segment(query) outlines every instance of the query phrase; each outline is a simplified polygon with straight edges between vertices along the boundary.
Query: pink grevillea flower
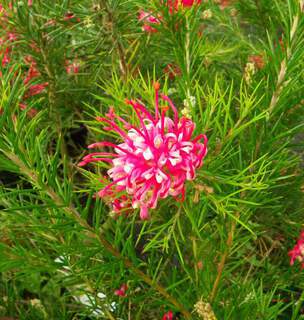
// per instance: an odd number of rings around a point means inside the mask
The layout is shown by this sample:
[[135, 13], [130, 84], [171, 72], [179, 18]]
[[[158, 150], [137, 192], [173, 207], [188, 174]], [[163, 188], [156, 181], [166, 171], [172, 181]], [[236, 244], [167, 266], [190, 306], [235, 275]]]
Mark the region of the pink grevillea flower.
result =
[[142, 30], [148, 33], [154, 33], [158, 31], [157, 29], [152, 26], [153, 25], [159, 25], [160, 23], [160, 19], [157, 18], [150, 13], [152, 12], [146, 12], [142, 10], [141, 9], [139, 13], [138, 20], [141, 22], [143, 22]]
[[170, 13], [174, 13], [173, 12], [178, 10], [180, 6], [181, 7], [193, 7], [191, 6], [201, 4], [201, 0], [168, 0], [167, 2], [169, 9]]
[[201, 4], [201, 0], [175, 0], [175, 3], [179, 3], [183, 6], [186, 7], [190, 7], [194, 5]]
[[304, 229], [301, 233], [299, 238], [296, 244], [292, 250], [288, 252], [288, 254], [290, 257], [290, 265], [293, 265], [296, 259], [297, 260], [302, 263], [301, 264], [302, 269], [304, 269]]
[[31, 64], [26, 77], [24, 80], [24, 84], [28, 84], [31, 80], [39, 76], [40, 74], [39, 70], [36, 67], [36, 63], [34, 62]]
[[195, 124], [190, 119], [183, 117], [179, 118], [178, 111], [170, 99], [166, 95], [161, 96], [162, 100], [167, 103], [172, 110], [174, 115], [173, 120], [165, 115], [169, 108], [159, 109], [159, 84], [155, 83], [155, 116], [151, 114], [147, 108], [140, 103], [132, 100], [127, 101], [133, 108], [138, 117], [140, 125], [137, 127], [132, 125], [116, 114], [112, 107], [105, 118], [98, 118], [99, 121], [106, 124], [106, 130], [113, 131], [119, 134], [124, 142], [117, 145], [111, 142], [99, 142], [92, 144], [88, 148], [107, 147], [112, 147], [115, 152], [97, 152], [87, 155], [79, 165], [83, 166], [91, 162], [106, 162], [112, 166], [107, 172], [112, 181], [97, 194], [102, 197], [112, 197], [114, 192], [127, 193], [133, 208], [140, 208], [140, 219], [149, 219], [148, 209], [156, 209], [158, 200], [171, 196], [184, 200], [186, 180], [194, 180], [196, 169], [202, 166], [204, 158], [207, 152], [207, 138], [203, 133], [192, 139]]
[[9, 65], [10, 59], [10, 49], [8, 48], [6, 48], [2, 59], [2, 63], [1, 61], [3, 67], [5, 67], [8, 63]]
[[128, 289], [128, 288], [127, 284], [122, 284], [120, 288], [114, 291], [114, 294], [121, 297], [126, 297], [126, 292]]
[[[35, 117], [36, 116], [38, 112], [37, 109], [33, 108], [32, 108], [27, 111], [27, 115], [31, 118]], [[21, 110], [25, 110], [27, 109], [27, 105], [23, 103], [20, 103], [19, 106]]]
[[48, 86], [48, 82], [44, 82], [46, 83], [32, 85], [28, 88], [28, 92], [26, 94], [25, 98], [26, 98], [37, 95], [43, 92], [46, 87]]
[[15, 33], [9, 32], [7, 35], [8, 40], [11, 42], [13, 42], [17, 40], [17, 35]]
[[[162, 17], [160, 16], [156, 17], [150, 12], [146, 12], [142, 10], [140, 10], [138, 18], [138, 20], [143, 22], [142, 30], [148, 33], [154, 33], [158, 31], [153, 25], [158, 25], [161, 23]], [[169, 13], [172, 14], [177, 11], [181, 7], [191, 7], [194, 5], [200, 4], [202, 0], [168, 0], [164, 3], [161, 1], [162, 5], [163, 4], [167, 5], [169, 9]]]
[[173, 313], [171, 310], [167, 312], [163, 315], [162, 320], [173, 320]]
[[80, 66], [78, 62], [77, 61], [69, 62], [71, 61], [66, 61], [66, 65], [65, 67], [67, 74], [78, 74], [79, 72], [79, 68]]
[[259, 54], [261, 55], [252, 55], [248, 57], [248, 61], [252, 63], [254, 63], [254, 64], [257, 68], [258, 69], [263, 69], [265, 65], [265, 61], [264, 60], [263, 55]]
[[175, 78], [181, 76], [182, 73], [180, 68], [178, 68], [180, 67], [174, 64], [167, 64], [165, 68], [163, 70], [164, 73], [168, 75], [169, 79], [173, 80]]
[[80, 18], [76, 18], [75, 14], [71, 12], [66, 12], [68, 13], [65, 13], [63, 20], [66, 21], [74, 21], [79, 22], [81, 21]]

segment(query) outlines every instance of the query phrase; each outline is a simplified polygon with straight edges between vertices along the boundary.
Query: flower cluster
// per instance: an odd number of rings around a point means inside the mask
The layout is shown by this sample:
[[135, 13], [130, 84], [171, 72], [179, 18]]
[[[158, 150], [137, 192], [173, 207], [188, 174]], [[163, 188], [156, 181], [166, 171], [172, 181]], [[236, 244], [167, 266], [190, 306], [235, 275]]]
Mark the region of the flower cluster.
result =
[[[142, 30], [148, 33], [154, 33], [158, 31], [155, 27], [155, 26], [160, 24], [162, 19], [162, 18], [159, 14], [157, 17], [152, 14], [152, 12], [145, 12], [144, 10], [140, 10], [138, 18], [139, 21], [143, 23]], [[169, 0], [165, 3], [169, 9], [169, 13], [172, 14], [178, 11], [180, 7], [183, 8], [192, 7], [193, 5], [197, 5], [201, 3], [201, 0]]]
[[163, 315], [162, 320], [173, 320], [173, 313], [171, 310], [167, 312]]
[[301, 262], [301, 267], [304, 268], [304, 229], [300, 234], [300, 236], [295, 246], [294, 247], [288, 254], [290, 257], [290, 265], [293, 265], [296, 259], [297, 260], [300, 262]]
[[[17, 41], [20, 36], [16, 32], [15, 30], [11, 28], [11, 25], [9, 21], [14, 10], [11, 4], [6, 11], [3, 6], [0, 6], [0, 27], [2, 27], [2, 36], [0, 39], [0, 54], [2, 67], [11, 67], [13, 60], [15, 56], [15, 52], [18, 47]], [[27, 72], [23, 73], [23, 82], [27, 89], [23, 97], [22, 96], [23, 100], [20, 104], [20, 109], [24, 110], [27, 108], [25, 100], [31, 97], [39, 94], [43, 92], [46, 87], [48, 86], [48, 82], [41, 83], [37, 84], [31, 84], [32, 80], [40, 77], [40, 73], [37, 67], [37, 63], [33, 57], [27, 54], [23, 59]], [[38, 112], [34, 109], [28, 110], [28, 115], [32, 117]], [[28, 5], [30, 6], [33, 4], [29, 0]]]
[[169, 9], [169, 13], [172, 14], [175, 12], [176, 12], [181, 8], [191, 8], [192, 6], [201, 4], [201, 0], [167, 0], [167, 5]]
[[248, 57], [248, 62], [253, 63], [257, 69], [263, 69], [265, 65], [265, 62], [262, 54], [258, 54], [260, 55], [252, 55]]
[[66, 65], [65, 67], [67, 74], [71, 75], [75, 74], [74, 75], [79, 73], [80, 64], [79, 63], [77, 60], [72, 61], [66, 60]]
[[157, 32], [157, 29], [151, 25], [159, 25], [160, 23], [160, 18], [155, 18], [157, 17], [153, 16], [151, 12], [145, 12], [144, 10], [140, 10], [139, 14], [138, 19], [140, 22], [143, 22], [142, 30], [148, 33], [153, 33]]
[[[20, 61], [20, 40], [22, 40], [22, 36], [13, 26], [10, 20], [13, 20], [13, 16], [19, 8], [14, 6], [12, 2], [6, 8], [0, 4], [0, 62], [3, 68], [11, 68], [16, 60]], [[22, 111], [27, 109], [27, 100], [34, 96], [39, 95], [45, 91], [49, 84], [47, 81], [43, 81], [36, 58], [31, 54], [24, 55], [21, 53], [23, 63], [22, 64], [22, 74], [23, 82], [26, 88], [26, 89], [19, 106]], [[74, 75], [79, 73], [80, 64], [79, 64], [78, 60], [72, 58], [71, 60], [65, 60], [65, 70], [68, 75]], [[34, 51], [36, 56], [42, 55], [41, 49], [39, 47], [34, 41], [28, 41], [28, 45], [32, 51]], [[66, 13], [63, 19], [65, 21], [76, 20], [78, 21], [73, 13]], [[52, 19], [47, 22], [44, 27], [56, 26], [56, 20]], [[36, 109], [27, 110], [27, 113], [31, 118], [37, 113]], [[28, 11], [33, 6], [33, 2], [30, 0], [28, 2]]]
[[177, 77], [181, 76], [182, 72], [178, 65], [173, 64], [169, 63], [170, 64], [167, 64], [163, 70], [164, 73], [172, 80]]
[[[79, 165], [83, 166], [91, 162], [106, 162], [112, 164], [107, 173], [113, 181], [98, 193], [100, 197], [109, 198], [118, 195], [112, 203], [114, 212], [126, 207], [140, 208], [140, 219], [149, 219], [148, 210], [156, 208], [159, 199], [163, 199], [172, 196], [183, 201], [185, 194], [185, 181], [195, 179], [195, 172], [202, 164], [207, 152], [207, 138], [203, 133], [192, 139], [192, 135], [196, 125], [189, 119], [185, 117], [179, 118], [178, 111], [170, 99], [166, 95], [161, 95], [162, 100], [170, 106], [160, 109], [159, 102], [159, 84], [155, 83], [155, 116], [151, 114], [147, 108], [140, 103], [132, 100], [127, 101], [133, 108], [138, 117], [140, 123], [139, 127], [134, 126], [116, 114], [112, 107], [106, 118], [98, 118], [99, 121], [106, 124], [106, 130], [112, 130], [120, 135], [124, 142], [117, 145], [111, 142], [99, 142], [92, 144], [88, 148], [107, 147], [112, 147], [115, 152], [97, 152], [87, 155]], [[174, 114], [173, 120], [166, 115], [170, 107]], [[124, 199], [120, 198], [119, 193], [123, 193]], [[125, 128], [123, 130], [119, 124]], [[203, 144], [199, 141], [203, 139]]]

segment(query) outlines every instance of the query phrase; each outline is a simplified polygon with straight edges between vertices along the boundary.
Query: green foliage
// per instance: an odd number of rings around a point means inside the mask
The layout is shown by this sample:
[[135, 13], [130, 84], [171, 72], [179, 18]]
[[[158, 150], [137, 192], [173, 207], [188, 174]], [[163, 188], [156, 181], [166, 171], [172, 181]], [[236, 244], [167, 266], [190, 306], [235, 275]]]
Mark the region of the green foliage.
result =
[[[159, 319], [170, 309], [181, 319], [201, 319], [193, 306], [200, 300], [210, 303], [217, 319], [303, 319], [303, 273], [298, 265], [290, 267], [287, 254], [303, 226], [303, 182], [302, 163], [303, 143], [304, 23], [302, 1], [239, 0], [222, 9], [216, 1], [203, 1], [202, 5], [180, 10], [174, 14], [158, 1], [113, 0], [97, 1], [35, 1], [30, 7], [24, 2], [13, 2], [14, 14], [9, 17], [8, 28], [17, 35], [17, 41], [11, 47], [11, 62], [1, 67], [0, 92], [0, 316], [11, 316], [20, 319]], [[141, 221], [136, 210], [126, 216], [113, 217], [108, 202], [93, 195], [104, 186], [101, 178], [109, 167], [105, 164], [90, 165], [84, 169], [76, 166], [87, 152], [86, 145], [103, 140], [119, 141], [116, 135], [103, 129], [95, 118], [108, 112], [109, 106], [113, 106], [118, 114], [135, 124], [139, 120], [124, 99], [139, 99], [153, 112], [155, 80], [161, 82], [161, 91], [169, 95], [181, 113], [185, 108], [196, 125], [195, 134], [204, 133], [208, 136], [208, 154], [194, 181], [188, 182], [185, 202], [177, 202], [170, 198], [161, 200], [148, 221]], [[155, 33], [147, 34], [141, 30], [143, 22], [136, 19], [140, 8], [162, 16]], [[30, 66], [24, 60], [29, 55], [36, 61], [39, 76], [29, 84], [23, 83]], [[43, 93], [26, 98], [26, 108], [20, 108], [31, 84], [48, 83]], [[259, 56], [264, 66], [255, 65], [253, 73], [249, 71], [250, 56]], [[127, 297], [118, 297], [113, 293], [124, 283], [128, 284]], [[73, 74], [66, 71], [67, 62], [77, 62], [80, 70]], [[165, 69], [169, 63], [181, 70], [171, 77]], [[211, 10], [212, 17], [206, 17], [206, 10]], [[29, 112], [34, 109], [38, 111], [33, 117]]]

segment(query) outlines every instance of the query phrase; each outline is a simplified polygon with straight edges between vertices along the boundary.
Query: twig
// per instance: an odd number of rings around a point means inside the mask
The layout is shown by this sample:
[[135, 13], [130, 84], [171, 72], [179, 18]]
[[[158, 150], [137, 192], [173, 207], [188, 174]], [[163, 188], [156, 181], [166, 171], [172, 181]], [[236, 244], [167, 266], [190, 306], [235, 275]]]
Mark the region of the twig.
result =
[[186, 61], [187, 79], [188, 84], [187, 85], [187, 99], [190, 99], [190, 80], [189, 82], [190, 76], [190, 69], [191, 65], [190, 54], [190, 31], [191, 33], [189, 22], [188, 15], [186, 15], [186, 36], [185, 47]]
[[[280, 97], [281, 91], [282, 91], [285, 78], [287, 70], [287, 64], [291, 56], [291, 48], [287, 46], [286, 53], [286, 57], [282, 60], [278, 77], [275, 90], [272, 96], [269, 109], [269, 113], [270, 115], [273, 111]], [[297, 29], [299, 21], [299, 14], [294, 17], [292, 25], [290, 32], [290, 43], [292, 44], [293, 39]]]
[[[226, 249], [222, 256], [217, 269], [218, 270], [217, 274], [212, 290], [210, 297], [210, 303], [212, 303], [217, 293], [218, 288], [222, 275], [225, 265], [227, 258], [233, 243], [233, 239], [237, 221], [237, 219], [233, 219], [231, 226], [226, 243]], [[235, 217], [239, 218], [239, 213], [237, 213]]]
[[[286, 57], [282, 60], [279, 72], [275, 89], [272, 95], [272, 96], [269, 108], [268, 118], [270, 118], [270, 116], [273, 112], [279, 100], [284, 84], [285, 77], [286, 75], [288, 62], [291, 56], [291, 48], [289, 45], [286, 50]], [[298, 25], [299, 21], [299, 14], [295, 16], [294, 16], [290, 32], [290, 44], [292, 44]], [[254, 156], [256, 158], [260, 149], [262, 142], [263, 130], [261, 130], [260, 133], [259, 137], [257, 141], [255, 149]], [[302, 8], [303, 3], [302, 5], [303, 0], [299, 0], [300, 10], [303, 11]]]
[[109, 25], [113, 26], [112, 27], [112, 38], [114, 46], [116, 43], [117, 47], [117, 50], [119, 58], [119, 63], [122, 75], [124, 79], [126, 79], [128, 74], [128, 68], [125, 56], [125, 54], [123, 46], [121, 42], [115, 34], [114, 29], [114, 23], [115, 23], [112, 11], [109, 8], [106, 0], [101, 0], [101, 4], [105, 10], [108, 18]]
[[36, 173], [27, 167], [15, 154], [8, 152], [4, 152], [7, 157], [15, 164], [18, 166], [21, 173], [29, 178], [33, 184], [38, 186], [45, 191], [47, 195], [51, 198], [58, 207], [62, 208], [63, 211], [70, 216], [82, 226], [87, 232], [87, 236], [100, 242], [105, 249], [114, 257], [122, 261], [126, 267], [130, 269], [140, 278], [147, 284], [154, 289], [161, 295], [164, 297], [181, 312], [186, 319], [191, 319], [191, 315], [184, 307], [184, 306], [168, 293], [166, 289], [157, 283], [155, 283], [152, 279], [139, 269], [127, 258], [123, 257], [119, 251], [115, 248], [104, 238], [100, 235], [96, 234], [94, 228], [89, 225], [81, 216], [80, 214], [72, 204], [66, 204], [62, 199], [54, 190], [54, 189], [47, 185], [43, 185], [39, 182], [39, 178]]

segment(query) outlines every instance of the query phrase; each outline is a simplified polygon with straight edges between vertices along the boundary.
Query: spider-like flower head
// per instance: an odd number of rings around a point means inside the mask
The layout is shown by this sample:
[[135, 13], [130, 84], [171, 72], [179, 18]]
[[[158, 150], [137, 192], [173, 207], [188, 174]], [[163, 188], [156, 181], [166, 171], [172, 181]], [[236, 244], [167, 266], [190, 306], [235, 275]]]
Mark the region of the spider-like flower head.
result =
[[[158, 200], [171, 196], [184, 201], [186, 180], [194, 180], [196, 169], [202, 166], [204, 158], [207, 152], [207, 138], [203, 133], [194, 138], [192, 136], [196, 125], [189, 119], [185, 117], [179, 118], [178, 111], [170, 99], [164, 95], [159, 96], [159, 84], [155, 83], [155, 115], [153, 116], [147, 108], [139, 102], [132, 100], [126, 101], [134, 110], [139, 120], [139, 126], [134, 126], [116, 114], [112, 107], [106, 117], [97, 119], [107, 125], [106, 130], [116, 131], [121, 137], [124, 143], [116, 144], [109, 142], [99, 142], [92, 144], [88, 148], [112, 147], [115, 152], [97, 152], [87, 155], [79, 165], [82, 166], [88, 163], [101, 161], [110, 163], [111, 167], [107, 172], [112, 182], [97, 193], [102, 197], [118, 194], [116, 198], [112, 203], [114, 211], [120, 208], [119, 193], [124, 192], [128, 197], [130, 205], [134, 208], [140, 208], [140, 219], [149, 219], [148, 209], [156, 209]], [[160, 98], [170, 106], [160, 108], [159, 103]], [[166, 115], [170, 107], [174, 115], [173, 120]], [[124, 196], [122, 206], [126, 207], [128, 202]]]

